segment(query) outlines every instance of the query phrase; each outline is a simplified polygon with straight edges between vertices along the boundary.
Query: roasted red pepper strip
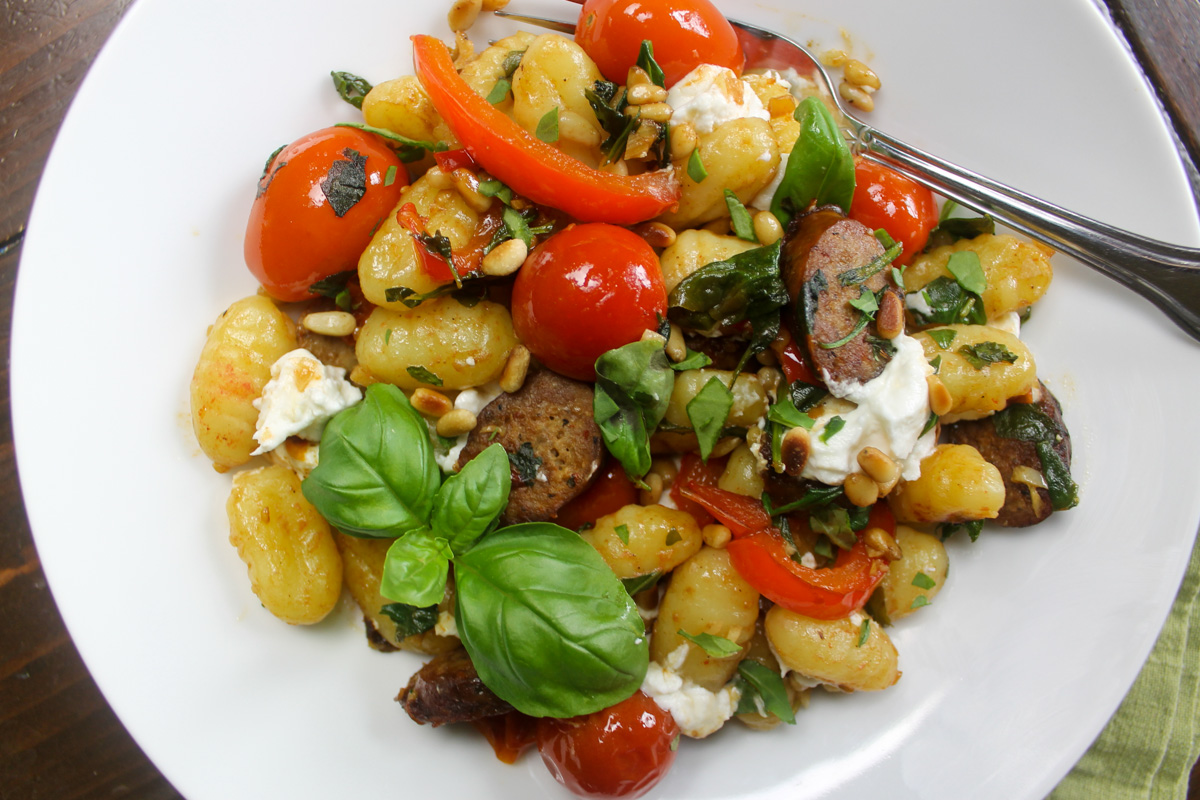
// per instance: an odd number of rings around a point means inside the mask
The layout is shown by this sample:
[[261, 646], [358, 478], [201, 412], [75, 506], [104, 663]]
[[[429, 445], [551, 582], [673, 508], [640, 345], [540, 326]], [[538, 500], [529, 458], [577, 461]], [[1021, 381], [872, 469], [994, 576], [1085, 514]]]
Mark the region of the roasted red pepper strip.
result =
[[459, 149], [432, 153], [438, 166], [443, 172], [448, 174], [459, 168], [464, 168], [477, 172], [478, 166], [467, 150]]
[[671, 169], [631, 176], [620, 176], [594, 169], [534, 137], [472, 90], [456, 72], [448, 50], [440, 40], [426, 35], [413, 36], [414, 70], [435, 107], [460, 142], [482, 168], [529, 200], [561, 210], [580, 221], [606, 222], [625, 225], [648, 220], [678, 204], [682, 185]]
[[691, 483], [682, 485], [681, 490], [682, 496], [700, 505], [722, 524], [729, 528], [735, 539], [772, 526], [771, 518], [760, 500], [748, 497], [714, 486]]

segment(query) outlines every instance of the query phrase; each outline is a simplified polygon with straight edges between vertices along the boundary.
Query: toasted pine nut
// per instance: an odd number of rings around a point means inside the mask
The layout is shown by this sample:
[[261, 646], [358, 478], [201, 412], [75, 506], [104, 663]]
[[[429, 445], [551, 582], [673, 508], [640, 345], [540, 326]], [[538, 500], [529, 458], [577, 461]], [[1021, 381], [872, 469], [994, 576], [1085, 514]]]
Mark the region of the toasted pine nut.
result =
[[453, 403], [447, 396], [438, 391], [419, 386], [413, 393], [410, 399], [411, 405], [420, 413], [436, 418], [440, 418], [453, 409]]
[[482, 0], [455, 0], [448, 13], [447, 18], [450, 29], [455, 32], [467, 30], [473, 25], [482, 9]]
[[481, 268], [484, 274], [496, 277], [510, 275], [520, 268], [528, 256], [528, 247], [521, 238], [513, 238], [503, 242], [486, 254], [481, 261]]
[[674, 244], [678, 234], [669, 226], [660, 222], [644, 222], [633, 227], [633, 231], [643, 238], [650, 246], [658, 248], [664, 248]]
[[601, 138], [597, 129], [583, 116], [572, 111], [561, 111], [559, 117], [559, 134], [561, 140], [570, 141], [590, 147], [598, 146], [601, 142]]
[[811, 444], [809, 431], [801, 427], [790, 428], [784, 435], [781, 444], [781, 457], [785, 473], [796, 477], [800, 475], [807, 461], [810, 451]]
[[857, 462], [867, 475], [882, 486], [894, 485], [900, 475], [900, 468], [896, 461], [879, 449], [874, 447], [865, 447], [858, 453]]
[[860, 110], [867, 112], [873, 111], [874, 107], [874, 101], [866, 89], [844, 81], [839, 84], [838, 90], [841, 97], [852, 105]]
[[482, 0], [482, 10], [484, 11], [491, 12], [505, 8], [508, 4], [510, 0]]
[[769, 395], [773, 395], [783, 383], [783, 373], [778, 368], [771, 366], [764, 366], [758, 370], [757, 375], [760, 383]]
[[953, 398], [944, 383], [935, 375], [928, 375], [927, 380], [931, 411], [939, 416], [947, 415], [953, 406]]
[[660, 457], [652, 460], [650, 472], [659, 475], [662, 479], [664, 487], [670, 484], [674, 480], [678, 473], [678, 469], [673, 459]]
[[628, 71], [626, 84], [627, 90], [638, 85], [653, 84], [647, 72], [637, 66], [631, 66]]
[[367, 368], [360, 364], [356, 364], [350, 371], [348, 378], [351, 382], [359, 386], [366, 387], [378, 382], [378, 380]]
[[646, 328], [640, 338], [641, 341], [648, 341], [653, 340], [661, 343], [665, 346], [667, 339], [659, 332]]
[[798, 105], [796, 100], [791, 94], [787, 94], [770, 98], [767, 104], [767, 109], [772, 119], [788, 117], [793, 115]]
[[670, 133], [670, 152], [672, 161], [681, 161], [688, 158], [698, 145], [698, 135], [691, 123], [680, 123], [671, 126]]
[[870, 526], [863, 533], [863, 540], [868, 554], [872, 557], [884, 557], [889, 561], [896, 561], [903, 557], [903, 551], [892, 535], [882, 528]]
[[778, 366], [779, 362], [777, 357], [773, 350], [768, 348], [755, 354], [755, 358], [761, 365], [768, 366]]
[[434, 166], [429, 169], [425, 174], [424, 179], [431, 187], [439, 191], [453, 188], [457, 188], [452, 176], [442, 171], [440, 167]]
[[827, 67], [837, 67], [842, 66], [849, 60], [849, 56], [844, 50], [836, 49], [831, 49], [823, 52], [820, 57], [821, 63]]
[[894, 339], [904, 332], [905, 315], [904, 304], [899, 295], [893, 291], [884, 291], [876, 317], [876, 325], [880, 337], [889, 340]]
[[852, 473], [844, 480], [843, 489], [848, 500], [854, 505], [860, 507], [872, 506], [879, 498], [879, 488], [876, 482], [863, 473]]
[[743, 442], [740, 438], [731, 436], [723, 438], [717, 441], [710, 454], [711, 457], [719, 458], [730, 454]]
[[502, 391], [511, 394], [520, 390], [524, 383], [531, 360], [530, 351], [523, 345], [517, 345], [510, 353], [498, 382]]
[[670, 332], [667, 340], [666, 349], [666, 354], [670, 360], [677, 363], [683, 361], [686, 357], [687, 348], [681, 328], [676, 325], [671, 325]]
[[707, 546], [723, 550], [733, 537], [729, 528], [723, 525], [714, 523], [704, 526], [701, 531], [703, 541]]
[[475, 428], [477, 423], [476, 415], [467, 409], [453, 409], [438, 419], [436, 426], [436, 432], [441, 436], [448, 438], [453, 438], [469, 432]]
[[783, 237], [783, 229], [778, 219], [772, 212], [764, 210], [756, 213], [753, 218], [753, 228], [756, 237], [762, 245], [769, 245], [773, 244]]
[[302, 321], [303, 327], [311, 332], [326, 336], [341, 337], [351, 335], [356, 327], [356, 321], [354, 315], [344, 311], [326, 311], [306, 314]]
[[481, 213], [486, 212], [492, 204], [492, 198], [486, 197], [478, 192], [478, 178], [471, 172], [463, 167], [453, 170], [452, 176], [456, 188], [466, 203], [475, 211]]
[[844, 76], [846, 81], [853, 85], [877, 90], [881, 87], [881, 83], [876, 73], [865, 64], [857, 59], [851, 59], [844, 64]]
[[641, 105], [652, 103], [664, 102], [668, 95], [667, 90], [653, 83], [639, 84], [628, 88], [626, 96], [629, 103], [633, 105]]
[[639, 501], [641, 505], [653, 505], [658, 503], [663, 493], [663, 479], [659, 474], [649, 473], [645, 476], [644, 481], [647, 488], [639, 490]]
[[673, 110], [671, 106], [664, 102], [655, 102], [637, 106], [630, 105], [626, 107], [624, 113], [629, 116], [638, 115], [641, 119], [659, 122], [668, 122], [673, 114]]

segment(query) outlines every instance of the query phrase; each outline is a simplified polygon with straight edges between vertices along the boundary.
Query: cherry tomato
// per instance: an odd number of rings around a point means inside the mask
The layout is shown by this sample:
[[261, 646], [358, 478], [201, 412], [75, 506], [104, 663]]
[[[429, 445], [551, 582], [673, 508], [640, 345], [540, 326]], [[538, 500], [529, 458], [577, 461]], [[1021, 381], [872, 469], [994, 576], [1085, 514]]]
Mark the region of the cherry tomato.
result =
[[298, 301], [310, 297], [308, 287], [325, 277], [354, 268], [374, 229], [399, 200], [401, 188], [409, 183], [406, 168], [380, 138], [353, 128], [335, 127], [313, 132], [288, 145], [273, 157], [259, 182], [257, 195], [248, 221], [243, 251], [247, 266], [271, 296], [281, 301]]
[[538, 722], [537, 737], [538, 749], [548, 769], [560, 783], [575, 794], [586, 797], [638, 797], [647, 792], [665, 776], [675, 758], [679, 729], [672, 716], [641, 691], [611, 707], [589, 715], [564, 719], [543, 718]]
[[513, 286], [512, 313], [516, 335], [544, 365], [560, 373], [581, 380], [594, 380], [594, 364], [598, 357], [609, 350], [638, 340], [646, 329], [657, 329], [659, 317], [667, 314], [667, 295], [656, 253], [642, 238], [625, 228], [597, 223], [571, 226], [554, 235], [534, 249], [520, 269]]
[[924, 248], [930, 233], [938, 222], [938, 210], [932, 193], [926, 188], [888, 168], [872, 162], [859, 159], [856, 163], [855, 176], [855, 191], [848, 216], [873, 229], [883, 228], [894, 239], [903, 245], [903, 251], [894, 263], [898, 266], [905, 266]]
[[497, 759], [507, 764], [514, 764], [526, 750], [536, 742], [536, 732], [537, 720], [514, 710], [504, 714], [475, 720], [471, 723], [491, 744]]
[[627, 505], [637, 503], [639, 494], [638, 490], [629, 478], [620, 462], [613, 458], [609, 457], [590, 486], [581, 494], [566, 504], [559, 512], [553, 522], [572, 530], [577, 530], [586, 524], [594, 524], [598, 518], [617, 511]]
[[663, 70], [666, 86], [670, 87], [698, 65], [704, 63], [727, 67], [740, 75], [745, 62], [742, 46], [734, 29], [717, 8], [708, 0], [585, 0], [575, 31], [575, 40], [596, 63], [602, 74], [610, 81], [624, 85], [630, 67], [636, 64], [643, 39], [653, 42], [655, 60]]

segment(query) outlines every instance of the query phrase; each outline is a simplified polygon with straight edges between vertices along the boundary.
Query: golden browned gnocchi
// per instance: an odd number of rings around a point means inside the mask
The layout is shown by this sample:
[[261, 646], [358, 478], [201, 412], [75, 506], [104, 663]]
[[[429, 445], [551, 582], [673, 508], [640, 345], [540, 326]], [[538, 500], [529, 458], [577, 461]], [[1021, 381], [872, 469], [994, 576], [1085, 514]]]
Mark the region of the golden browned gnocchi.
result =
[[984, 325], [949, 325], [912, 334], [924, 349], [928, 361], [940, 358], [937, 377], [948, 391], [952, 402], [948, 412], [942, 415], [944, 422], [982, 417], [1005, 408], [1011, 398], [1027, 395], [1037, 384], [1036, 366], [1030, 349], [1020, 339], [1008, 332]]
[[920, 476], [913, 481], [901, 481], [887, 499], [898, 521], [912, 523], [952, 523], [995, 518], [1004, 504], [1005, 489], [1002, 477], [996, 467], [986, 461], [975, 448], [968, 445], [938, 445], [932, 453], [921, 461]]
[[890, 687], [899, 679], [898, 654], [890, 638], [882, 628], [858, 614], [835, 620], [816, 620], [776, 606], [766, 612], [765, 631], [772, 648], [783, 666], [811, 680], [846, 691], [877, 691]]
[[888, 571], [877, 588], [867, 608], [881, 621], [890, 624], [929, 604], [943, 588], [949, 566], [948, 555], [940, 538], [904, 525], [897, 525], [895, 539], [901, 550], [903, 557], [890, 563]]
[[947, 265], [952, 254], [968, 250], [977, 254], [988, 285], [982, 294], [986, 315], [991, 320], [1008, 313], [1028, 308], [1043, 296], [1051, 281], [1053, 272], [1050, 260], [1053, 251], [1044, 245], [1019, 239], [1010, 235], [984, 234], [971, 239], [963, 239], [917, 256], [905, 271], [904, 279], [907, 290], [915, 292], [938, 277], [952, 277]]
[[693, 517], [688, 513], [660, 505], [643, 506], [634, 504], [625, 506], [616, 512], [599, 518], [593, 527], [582, 532], [581, 537], [595, 548], [618, 577], [623, 579], [655, 573], [665, 575], [698, 551], [702, 544], [701, 532]]

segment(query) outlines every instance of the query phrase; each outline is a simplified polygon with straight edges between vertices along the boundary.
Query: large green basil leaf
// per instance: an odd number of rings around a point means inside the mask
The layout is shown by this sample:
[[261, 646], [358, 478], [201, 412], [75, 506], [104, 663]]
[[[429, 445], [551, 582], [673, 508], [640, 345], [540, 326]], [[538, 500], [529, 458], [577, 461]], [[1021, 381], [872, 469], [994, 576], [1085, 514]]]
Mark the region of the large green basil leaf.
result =
[[508, 503], [511, 487], [511, 470], [508, 455], [500, 443], [494, 443], [475, 456], [457, 473], [448, 478], [434, 498], [430, 526], [439, 535], [446, 538], [455, 553], [461, 553], [471, 546], [488, 528]]
[[620, 461], [629, 476], [639, 478], [649, 470], [651, 460], [649, 438], [665, 415], [674, 385], [674, 372], [660, 342], [648, 340], [631, 343], [607, 352], [598, 359], [595, 366], [597, 377], [594, 396], [594, 416], [609, 452]]
[[702, 459], [706, 461], [722, 434], [726, 420], [732, 408], [734, 400], [733, 393], [718, 376], [712, 376], [686, 406], [686, 412], [696, 434]]
[[387, 552], [380, 584], [380, 594], [390, 600], [418, 607], [424, 607], [437, 604], [443, 597], [448, 576], [449, 564], [453, 554], [446, 539], [428, 530], [418, 530], [409, 533], [393, 542]]
[[398, 387], [386, 384], [375, 384], [367, 388], [363, 402], [336, 415], [326, 427], [320, 446], [318, 465], [302, 484], [303, 494], [331, 524], [347, 534], [368, 537], [393, 538], [426, 526], [441, 479], [435, 459], [427, 425]]
[[668, 317], [674, 322], [684, 327], [707, 334], [717, 333], [723, 328], [749, 320], [756, 329], [772, 315], [778, 320], [779, 311], [788, 301], [787, 290], [780, 277], [779, 262], [782, 240], [773, 244], [739, 253], [726, 260], [707, 264], [680, 282], [670, 294]]
[[799, 136], [788, 159], [782, 180], [772, 199], [771, 210], [785, 227], [794, 215], [803, 212], [813, 203], [819, 206], [831, 204], [839, 207], [845, 212], [849, 211], [855, 187], [855, 167], [852, 154], [836, 122], [826, 106], [818, 98], [810, 97], [800, 103], [794, 115], [800, 126]]
[[484, 684], [523, 713], [539, 717], [567, 717], [599, 711], [637, 692], [648, 667], [648, 646], [644, 624], [631, 597], [598, 553], [575, 533], [552, 523], [528, 523], [504, 528], [488, 536], [455, 560], [456, 596], [456, 622], [460, 636]]

